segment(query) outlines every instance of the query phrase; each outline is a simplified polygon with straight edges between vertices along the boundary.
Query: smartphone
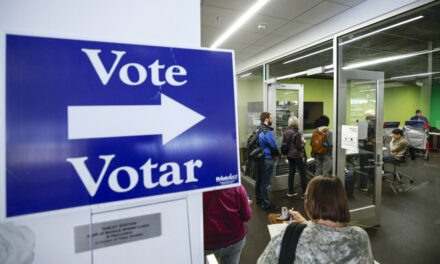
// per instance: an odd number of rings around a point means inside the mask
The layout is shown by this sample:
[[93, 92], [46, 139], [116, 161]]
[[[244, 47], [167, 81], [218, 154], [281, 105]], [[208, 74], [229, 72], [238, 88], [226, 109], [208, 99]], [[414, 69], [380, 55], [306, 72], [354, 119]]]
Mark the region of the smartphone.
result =
[[251, 195], [247, 195], [249, 201], [250, 199], [251, 201]]

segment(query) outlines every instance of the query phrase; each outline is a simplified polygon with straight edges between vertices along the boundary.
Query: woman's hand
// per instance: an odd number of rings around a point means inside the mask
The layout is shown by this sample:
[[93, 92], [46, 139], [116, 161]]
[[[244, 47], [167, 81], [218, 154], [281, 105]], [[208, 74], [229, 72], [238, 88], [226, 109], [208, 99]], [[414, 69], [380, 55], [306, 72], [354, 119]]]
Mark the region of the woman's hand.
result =
[[254, 202], [252, 200], [248, 200], [248, 204], [250, 205]]
[[293, 222], [304, 223], [308, 221], [298, 212], [296, 211], [289, 210], [289, 214], [292, 215], [293, 221]]

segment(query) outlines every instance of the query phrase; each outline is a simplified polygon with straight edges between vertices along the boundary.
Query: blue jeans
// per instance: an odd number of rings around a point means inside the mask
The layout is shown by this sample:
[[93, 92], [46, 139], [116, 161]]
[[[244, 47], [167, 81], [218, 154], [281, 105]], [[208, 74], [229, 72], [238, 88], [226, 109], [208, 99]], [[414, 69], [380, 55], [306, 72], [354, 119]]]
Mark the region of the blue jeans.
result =
[[383, 161], [386, 162], [395, 163], [399, 163], [399, 160], [395, 158], [392, 154], [387, 154], [389, 153], [383, 155]]
[[316, 168], [315, 172], [315, 176], [324, 175], [330, 175], [332, 172], [332, 157], [328, 154], [315, 154]]
[[213, 250], [204, 250], [204, 254], [206, 255], [213, 254], [215, 255], [220, 264], [238, 264], [240, 258], [241, 252], [245, 244], [246, 238], [245, 236], [243, 239], [236, 243], [219, 249]]
[[255, 187], [256, 200], [257, 204], [261, 204], [263, 208], [270, 206], [269, 193], [270, 186], [271, 184], [273, 171], [275, 162], [274, 159], [264, 159], [264, 161], [259, 162], [258, 165], [258, 172], [256, 180]]

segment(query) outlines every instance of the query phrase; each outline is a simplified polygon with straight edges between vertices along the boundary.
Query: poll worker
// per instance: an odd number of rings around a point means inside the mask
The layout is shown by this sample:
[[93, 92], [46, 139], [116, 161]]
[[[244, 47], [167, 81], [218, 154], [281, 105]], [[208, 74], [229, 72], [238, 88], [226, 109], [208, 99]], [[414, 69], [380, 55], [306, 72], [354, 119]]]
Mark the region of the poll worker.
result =
[[[289, 214], [293, 216], [294, 221], [305, 225], [304, 229], [300, 232], [298, 241], [295, 248], [291, 248], [288, 243], [283, 243], [284, 236], [286, 230], [273, 237], [258, 260], [258, 264], [284, 263], [283, 258], [283, 254], [280, 262], [280, 254], [283, 245], [285, 249], [294, 251], [293, 257], [294, 261], [288, 263], [374, 263], [371, 247], [368, 235], [365, 230], [359, 227], [346, 225], [350, 220], [350, 216], [346, 193], [342, 184], [339, 178], [335, 176], [325, 175], [321, 175], [313, 178], [309, 183], [306, 194], [305, 201], [305, 209], [310, 220], [308, 222], [298, 211], [289, 211]], [[291, 238], [285, 241], [292, 242]]]
[[429, 123], [428, 119], [424, 116], [422, 115], [422, 111], [419, 109], [416, 110], [416, 115], [411, 118], [411, 121], [422, 121], [428, 124], [429, 124]]
[[250, 206], [252, 202], [248, 197], [244, 187], [240, 186], [226, 189], [207, 192], [203, 193], [204, 227], [204, 251], [205, 255], [214, 254], [221, 264], [238, 264], [242, 250], [245, 244], [247, 229], [244, 223], [248, 221], [251, 217], [252, 212]]
[[405, 154], [408, 148], [408, 141], [404, 138], [403, 133], [403, 131], [399, 129], [395, 129], [392, 131], [393, 137], [390, 143], [390, 154], [388, 153], [383, 155], [383, 161], [386, 162], [392, 162], [390, 163], [404, 161], [405, 157]]

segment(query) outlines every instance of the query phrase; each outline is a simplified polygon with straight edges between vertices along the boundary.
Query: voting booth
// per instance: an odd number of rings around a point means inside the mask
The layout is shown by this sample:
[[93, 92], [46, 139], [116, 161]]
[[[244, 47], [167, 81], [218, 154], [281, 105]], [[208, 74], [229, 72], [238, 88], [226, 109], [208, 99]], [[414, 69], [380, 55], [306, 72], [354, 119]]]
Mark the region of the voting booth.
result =
[[[2, 3], [2, 14], [9, 23], [2, 25], [0, 41], [0, 96], [1, 100], [0, 121], [5, 129], [0, 132], [1, 225], [11, 240], [16, 239], [23, 248], [11, 246], [9, 252], [18, 252], [12, 263], [24, 263], [23, 256], [38, 263], [203, 263], [203, 237], [202, 192], [240, 185], [239, 173], [234, 74], [234, 57], [231, 51], [200, 49], [199, 1], [146, 1], [130, 7], [101, 0], [111, 14], [102, 14], [100, 5], [81, 1], [47, 9], [48, 4], [54, 6], [55, 1], [40, 0], [34, 5], [24, 7], [14, 3]], [[119, 17], [122, 22], [110, 30], [98, 21], [110, 21], [109, 17], [122, 13], [128, 17]], [[78, 20], [69, 16], [76, 11], [89, 11], [82, 17], [85, 28], [77, 29]], [[43, 16], [50, 18], [55, 25], [48, 29]], [[186, 27], [184, 37], [177, 25]]]

